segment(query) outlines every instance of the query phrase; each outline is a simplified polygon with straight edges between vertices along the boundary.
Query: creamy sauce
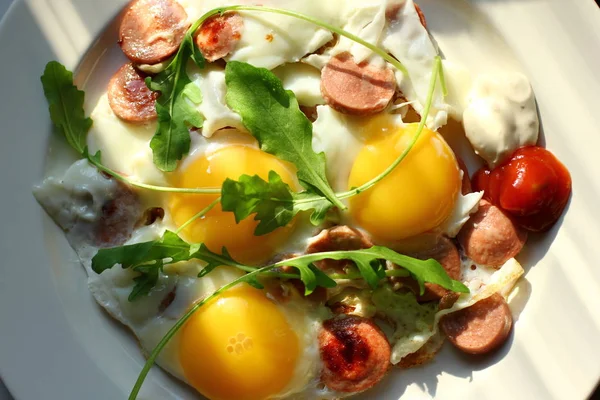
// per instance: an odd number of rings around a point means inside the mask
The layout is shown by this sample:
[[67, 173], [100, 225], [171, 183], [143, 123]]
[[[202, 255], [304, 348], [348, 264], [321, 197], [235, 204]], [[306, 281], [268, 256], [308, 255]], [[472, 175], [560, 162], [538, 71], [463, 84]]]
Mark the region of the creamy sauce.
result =
[[519, 73], [501, 73], [497, 74], [482, 74], [475, 79], [468, 97], [468, 103], [463, 115], [463, 121], [466, 135], [476, 153], [480, 156], [492, 167], [496, 166], [518, 148], [528, 145], [535, 145], [538, 139], [539, 125], [534, 94], [527, 77]]

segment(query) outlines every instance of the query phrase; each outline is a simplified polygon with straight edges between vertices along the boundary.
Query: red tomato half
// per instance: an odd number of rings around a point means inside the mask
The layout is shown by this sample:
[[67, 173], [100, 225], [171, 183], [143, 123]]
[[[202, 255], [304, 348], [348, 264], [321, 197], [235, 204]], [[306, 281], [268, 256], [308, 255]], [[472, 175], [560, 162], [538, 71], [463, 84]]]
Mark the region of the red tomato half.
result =
[[554, 155], [544, 148], [534, 146], [519, 148], [510, 158], [501, 165], [490, 171], [485, 167], [477, 171], [473, 178], [473, 185], [475, 190], [485, 190], [484, 197], [510, 215], [515, 222], [524, 228], [533, 231], [545, 231], [551, 228], [561, 216], [570, 197], [572, 184], [570, 175], [567, 169]]

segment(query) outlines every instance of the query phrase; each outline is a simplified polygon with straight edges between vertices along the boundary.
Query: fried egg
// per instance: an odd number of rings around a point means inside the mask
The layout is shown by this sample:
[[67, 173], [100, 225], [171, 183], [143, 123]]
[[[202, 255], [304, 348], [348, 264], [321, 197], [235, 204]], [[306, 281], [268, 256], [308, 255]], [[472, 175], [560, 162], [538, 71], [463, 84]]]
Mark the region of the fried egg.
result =
[[[322, 320], [330, 316], [330, 312], [324, 307], [309, 306], [300, 294], [295, 293], [279, 301], [268, 293], [243, 284], [223, 294], [203, 307], [169, 343], [156, 361], [162, 368], [212, 399], [231, 399], [282, 398], [308, 390], [318, 390], [320, 363], [317, 335]], [[49, 178], [35, 190], [36, 196], [61, 227], [66, 230], [70, 242], [78, 254], [89, 275], [88, 286], [99, 304], [134, 333], [143, 349], [149, 352], [193, 304], [211, 294], [217, 289], [242, 275], [241, 271], [228, 267], [221, 267], [201, 280], [196, 276], [204, 266], [198, 261], [182, 262], [166, 266], [157, 284], [148, 295], [133, 302], [128, 300], [137, 273], [129, 269], [114, 268], [97, 275], [91, 268], [91, 259], [98, 249], [94, 236], [93, 224], [101, 218], [103, 204], [114, 199], [118, 183], [105, 177], [85, 161], [81, 160], [75, 163], [61, 179]], [[136, 228], [127, 243], [137, 243], [159, 238], [165, 230], [165, 224], [158, 223]], [[139, 215], [139, 210], [127, 210], [130, 214]], [[234, 380], [236, 385], [223, 384]]]
[[[283, 181], [292, 187], [299, 188], [295, 175], [295, 168], [271, 155], [260, 150], [255, 146], [235, 143], [232, 139], [227, 145], [211, 152], [190, 157], [172, 177], [173, 186], [185, 188], [210, 187], [220, 187], [227, 178], [236, 180], [242, 175], [257, 175], [266, 181], [270, 171], [275, 171], [281, 176]], [[234, 259], [246, 263], [255, 264], [268, 260], [289, 236], [293, 229], [293, 223], [262, 236], [253, 235], [259, 222], [249, 218], [236, 223], [233, 212], [222, 212], [220, 204], [205, 215], [185, 228], [183, 232], [185, 238], [192, 243], [204, 243], [213, 251], [219, 252], [225, 246]], [[217, 199], [217, 195], [172, 194], [168, 201], [168, 210], [176, 226], [180, 226]], [[245, 140], [251, 140], [249, 135]]]
[[[404, 239], [430, 231], [439, 231], [453, 238], [475, 210], [483, 193], [470, 193], [465, 195], [461, 194], [461, 181], [463, 172], [459, 170], [454, 153], [441, 135], [425, 127], [423, 133], [404, 161], [387, 177], [371, 189], [352, 198], [349, 205], [353, 221], [377, 238], [388, 242]], [[318, 106], [318, 117], [314, 124], [313, 148], [317, 151], [324, 151], [328, 161], [328, 177], [336, 190], [341, 191], [360, 186], [381, 173], [393, 163], [406, 149], [416, 132], [417, 124], [404, 124], [399, 114], [385, 114], [370, 118], [362, 118], [341, 114], [327, 106]], [[411, 189], [403, 192], [403, 187]], [[344, 148], [338, 145], [345, 142]]]

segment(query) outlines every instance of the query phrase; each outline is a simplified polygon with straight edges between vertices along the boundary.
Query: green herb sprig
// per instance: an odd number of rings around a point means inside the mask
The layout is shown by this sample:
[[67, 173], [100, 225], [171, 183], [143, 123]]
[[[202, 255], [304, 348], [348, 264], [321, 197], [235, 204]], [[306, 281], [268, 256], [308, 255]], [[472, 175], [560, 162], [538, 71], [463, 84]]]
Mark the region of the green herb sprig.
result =
[[50, 116], [56, 128], [62, 131], [69, 145], [80, 154], [83, 154], [86, 147], [86, 142], [87, 134], [93, 123], [91, 118], [85, 116], [84, 108], [83, 107], [85, 94], [73, 84], [73, 76], [72, 72], [67, 70], [63, 65], [55, 61], [51, 61], [46, 65], [44, 73], [41, 78], [44, 93], [48, 103]]
[[[223, 210], [234, 212], [237, 221], [244, 219], [253, 214], [255, 220], [260, 221], [255, 233], [259, 235], [267, 233], [290, 222], [294, 216], [300, 212], [309, 210], [312, 212], [311, 221], [316, 225], [320, 224], [323, 220], [327, 211], [332, 205], [327, 198], [313, 191], [297, 193], [284, 183], [276, 172], [271, 171], [268, 182], [257, 176], [242, 175], [237, 181], [227, 178], [222, 187], [222, 200]], [[438, 79], [443, 83], [443, 71], [441, 59], [438, 55], [435, 59], [427, 98], [418, 127], [410, 143], [394, 162], [381, 173], [369, 181], [360, 186], [345, 192], [335, 194], [338, 199], [347, 199], [370, 189], [387, 176], [405, 159], [420, 137], [429, 114]]]
[[327, 181], [325, 154], [314, 152], [312, 145], [312, 125], [300, 108], [293, 92], [284, 89], [280, 80], [269, 70], [255, 67], [246, 63], [231, 61], [226, 65], [227, 104], [240, 115], [245, 126], [259, 142], [262, 150], [295, 165], [298, 178], [307, 192], [324, 197], [333, 205], [343, 210], [347, 207], [338, 199]]
[[194, 34], [206, 19], [201, 18], [188, 29], [178, 51], [165, 70], [154, 76], [146, 77], [146, 84], [152, 90], [161, 93], [156, 102], [156, 109], [158, 116], [158, 122], [156, 131], [150, 143], [153, 153], [153, 159], [155, 164], [160, 170], [168, 172], [175, 170], [179, 161], [189, 152], [191, 140], [189, 131], [191, 127], [199, 128], [203, 127], [203, 117], [194, 106], [199, 104], [202, 100], [202, 94], [199, 88], [192, 82], [187, 73], [188, 62], [192, 60], [199, 68], [203, 68], [205, 64], [205, 59], [194, 42]]
[[84, 92], [78, 89], [73, 82], [73, 74], [57, 61], [49, 61], [46, 66], [41, 80], [45, 96], [48, 102], [50, 116], [54, 126], [59, 130], [73, 149], [82, 157], [86, 159], [99, 170], [106, 173], [120, 181], [141, 189], [163, 192], [170, 192], [196, 194], [217, 194], [221, 193], [221, 188], [176, 188], [146, 184], [132, 179], [107, 167], [102, 163], [100, 151], [90, 155], [87, 145], [87, 135], [93, 123], [92, 119], [85, 116], [84, 105]]

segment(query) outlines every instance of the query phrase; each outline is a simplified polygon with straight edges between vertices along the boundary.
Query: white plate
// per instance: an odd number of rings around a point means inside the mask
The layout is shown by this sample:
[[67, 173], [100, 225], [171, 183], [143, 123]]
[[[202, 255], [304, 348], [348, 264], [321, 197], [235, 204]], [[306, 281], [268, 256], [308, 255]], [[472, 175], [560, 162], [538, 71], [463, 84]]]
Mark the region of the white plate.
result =
[[[530, 78], [536, 92], [547, 145], [571, 170], [575, 191], [564, 221], [547, 235], [530, 241], [521, 259], [528, 273], [513, 308], [519, 314], [512, 340], [499, 354], [483, 359], [470, 359], [446, 347], [434, 362], [422, 368], [392, 373], [376, 390], [363, 398], [516, 399], [585, 399], [600, 376], [600, 212], [597, 205], [600, 194], [598, 151], [600, 147], [600, 114], [597, 97], [600, 92], [600, 12], [592, 0], [420, 0], [432, 30], [448, 58], [462, 61], [476, 69], [506, 67], [522, 69]], [[83, 55], [127, 0], [18, 0], [0, 25], [0, 135], [0, 207], [3, 211], [0, 233], [0, 373], [15, 397], [22, 400], [125, 399], [144, 361], [132, 337], [97, 308], [85, 286], [85, 275], [59, 229], [54, 226], [33, 199], [30, 186], [41, 179], [47, 166], [66, 161], [62, 156], [63, 145], [51, 135], [50, 124], [39, 78], [47, 61], [57, 59], [71, 69], [77, 66]], [[119, 61], [113, 27], [94, 48], [93, 59], [108, 43], [110, 50], [100, 59], [98, 75], [87, 83], [89, 102], [107, 78]], [[144, 386], [142, 399], [192, 398], [191, 392], [155, 369]], [[82, 85], [92, 63], [83, 63], [78, 77]]]

